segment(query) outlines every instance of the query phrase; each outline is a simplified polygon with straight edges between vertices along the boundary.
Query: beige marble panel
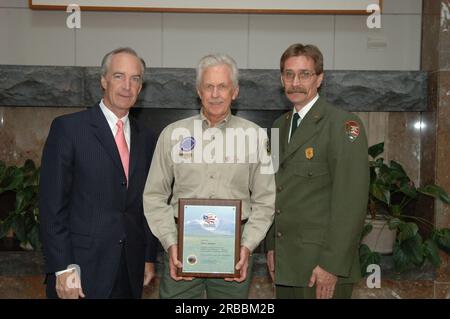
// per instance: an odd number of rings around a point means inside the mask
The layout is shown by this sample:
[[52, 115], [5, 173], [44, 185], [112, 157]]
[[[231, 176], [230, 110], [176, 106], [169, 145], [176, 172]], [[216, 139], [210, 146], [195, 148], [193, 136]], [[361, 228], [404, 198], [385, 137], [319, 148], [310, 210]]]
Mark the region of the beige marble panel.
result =
[[61, 108], [5, 107], [0, 107], [0, 145], [3, 145], [0, 149], [0, 160], [5, 161], [7, 164], [22, 165], [26, 159], [33, 159], [39, 166], [43, 147], [47, 137], [52, 120], [56, 117], [60, 115], [71, 113], [81, 110], [80, 108]]
[[360, 118], [363, 124], [366, 131], [366, 135], [368, 133], [369, 125], [369, 112], [352, 112]]
[[389, 124], [389, 112], [368, 112], [368, 123], [366, 127], [367, 134], [368, 140], [368, 145], [370, 146], [384, 141], [385, 143], [384, 154], [383, 152], [382, 156], [385, 160], [389, 160], [389, 144], [387, 140], [388, 136], [387, 132]]
[[387, 143], [390, 159], [399, 162], [404, 168], [408, 175], [415, 184], [419, 186], [420, 178], [420, 137], [421, 117], [419, 112], [393, 112], [389, 114], [389, 131], [387, 139]]
[[[450, 194], [450, 71], [443, 72], [439, 72], [438, 81], [438, 112], [436, 142], [437, 140], [436, 177], [437, 184], [444, 188]], [[440, 227], [450, 227], [450, 205], [439, 204], [436, 208], [436, 221]]]
[[450, 11], [450, 0], [441, 0], [442, 5], [441, 10], [442, 10], [441, 14], [439, 36], [439, 70], [444, 71], [450, 71], [450, 18], [444, 9]]

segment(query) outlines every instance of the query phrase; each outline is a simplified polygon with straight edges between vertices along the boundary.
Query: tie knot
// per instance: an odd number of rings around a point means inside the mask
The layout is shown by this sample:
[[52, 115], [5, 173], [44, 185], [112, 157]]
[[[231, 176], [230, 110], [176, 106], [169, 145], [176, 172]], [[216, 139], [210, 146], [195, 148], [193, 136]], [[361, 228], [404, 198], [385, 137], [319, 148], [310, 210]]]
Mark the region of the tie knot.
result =
[[294, 113], [293, 117], [293, 121], [297, 121], [301, 118], [300, 117], [298, 113]]
[[116, 124], [120, 130], [121, 129], [122, 129], [124, 124], [123, 124], [122, 120], [119, 119]]

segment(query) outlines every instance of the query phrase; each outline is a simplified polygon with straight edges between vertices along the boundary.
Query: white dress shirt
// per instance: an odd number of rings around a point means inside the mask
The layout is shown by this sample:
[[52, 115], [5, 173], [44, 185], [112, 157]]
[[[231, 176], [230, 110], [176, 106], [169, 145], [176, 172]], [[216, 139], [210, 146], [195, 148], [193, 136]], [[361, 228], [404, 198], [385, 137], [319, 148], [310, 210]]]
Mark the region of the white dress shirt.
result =
[[[301, 121], [307, 114], [319, 98], [319, 94], [317, 94], [313, 99], [304, 106], [301, 110], [297, 112], [294, 105], [293, 114], [298, 112], [299, 118], [297, 123], [297, 127], [299, 126]], [[288, 142], [289, 142], [291, 137], [292, 123], [293, 118], [292, 120], [291, 118], [291, 125], [290, 123]]]
[[[111, 129], [114, 138], [116, 134], [118, 129], [118, 128], [116, 124], [119, 119], [104, 103], [103, 98], [100, 102], [100, 107]], [[129, 112], [127, 115], [120, 119], [123, 123], [124, 125], [123, 126], [125, 137], [126, 142], [128, 146], [129, 151], [130, 149], [130, 125], [128, 116]]]

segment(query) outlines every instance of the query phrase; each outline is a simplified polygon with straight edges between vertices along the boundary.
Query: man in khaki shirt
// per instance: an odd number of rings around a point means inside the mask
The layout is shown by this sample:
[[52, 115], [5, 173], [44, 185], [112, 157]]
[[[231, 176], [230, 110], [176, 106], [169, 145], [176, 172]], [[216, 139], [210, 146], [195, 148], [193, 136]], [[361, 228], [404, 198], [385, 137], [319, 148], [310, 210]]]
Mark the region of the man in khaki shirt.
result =
[[[273, 220], [275, 195], [275, 186], [271, 158], [267, 151], [267, 133], [254, 123], [232, 115], [230, 109], [232, 101], [237, 97], [239, 91], [237, 65], [229, 56], [216, 54], [206, 56], [201, 59], [197, 68], [197, 92], [202, 102], [202, 108], [198, 115], [170, 124], [162, 132], [158, 140], [144, 191], [144, 211], [152, 232], [158, 237], [167, 252], [165, 270], [161, 280], [160, 298], [203, 298], [205, 291], [208, 298], [247, 298], [252, 264], [251, 253], [263, 239]], [[211, 279], [179, 277], [176, 269], [182, 266], [177, 256], [177, 232], [178, 198], [242, 199], [242, 229], [240, 259], [236, 266], [241, 276], [234, 279]]]

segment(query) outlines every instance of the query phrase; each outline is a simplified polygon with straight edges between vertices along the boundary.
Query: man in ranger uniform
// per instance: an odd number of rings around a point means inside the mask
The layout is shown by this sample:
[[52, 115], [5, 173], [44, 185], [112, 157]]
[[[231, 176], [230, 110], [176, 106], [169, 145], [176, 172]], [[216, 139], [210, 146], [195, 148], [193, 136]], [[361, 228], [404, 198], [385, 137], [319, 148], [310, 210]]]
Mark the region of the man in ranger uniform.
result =
[[323, 97], [319, 97], [318, 90], [323, 80], [323, 57], [318, 48], [312, 45], [292, 44], [283, 54], [280, 61], [281, 81], [287, 97], [293, 104], [293, 110], [277, 119], [274, 123], [273, 128], [279, 128], [280, 148], [279, 169], [276, 175], [277, 194], [274, 223], [267, 236], [266, 242], [268, 267], [276, 286], [276, 298], [351, 298], [353, 284], [360, 279], [360, 272], [358, 250], [368, 199], [369, 175], [366, 135], [360, 119], [355, 115], [334, 107], [327, 103]]

